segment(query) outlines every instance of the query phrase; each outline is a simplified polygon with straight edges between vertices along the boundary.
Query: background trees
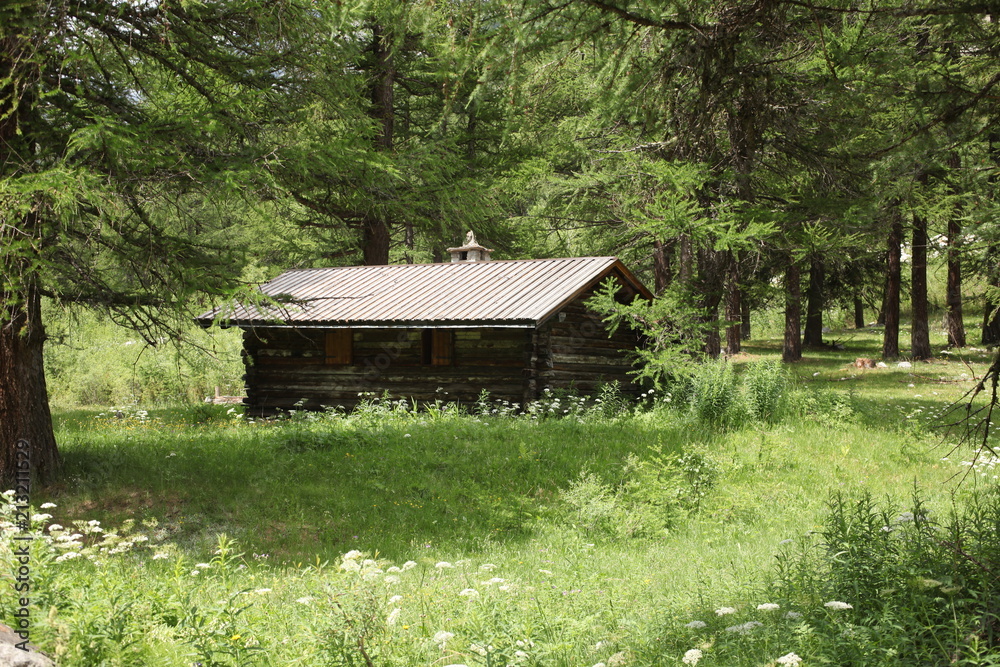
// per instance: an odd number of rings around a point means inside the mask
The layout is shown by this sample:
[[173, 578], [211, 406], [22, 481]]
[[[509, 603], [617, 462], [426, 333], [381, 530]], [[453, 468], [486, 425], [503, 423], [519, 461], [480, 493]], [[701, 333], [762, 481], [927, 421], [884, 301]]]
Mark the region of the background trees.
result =
[[[3, 312], [0, 339], [0, 436], [33, 439], [39, 473], [58, 463], [45, 410], [40, 299], [86, 304], [141, 330], [183, 320], [184, 307], [210, 295], [226, 296], [291, 265], [434, 261], [470, 227], [502, 257], [614, 253], [640, 268], [684, 330], [660, 323], [689, 352], [736, 353], [749, 325], [749, 299], [785, 305], [785, 360], [797, 360], [804, 345], [824, 345], [822, 313], [828, 303], [850, 304], [862, 326], [865, 306], [886, 320], [884, 357], [898, 357], [899, 300], [912, 295], [914, 323], [911, 356], [931, 355], [920, 257], [948, 252], [947, 326], [952, 345], [962, 345], [962, 278], [997, 283], [995, 205], [996, 145], [997, 21], [980, 5], [835, 0], [818, 5], [790, 0], [668, 2], [600, 0], [419, 3], [370, 0], [314, 4], [283, 0], [139, 5], [111, 0], [48, 3], [19, 0], [0, 9], [0, 220]], [[1000, 324], [986, 310], [983, 339], [995, 342]]]

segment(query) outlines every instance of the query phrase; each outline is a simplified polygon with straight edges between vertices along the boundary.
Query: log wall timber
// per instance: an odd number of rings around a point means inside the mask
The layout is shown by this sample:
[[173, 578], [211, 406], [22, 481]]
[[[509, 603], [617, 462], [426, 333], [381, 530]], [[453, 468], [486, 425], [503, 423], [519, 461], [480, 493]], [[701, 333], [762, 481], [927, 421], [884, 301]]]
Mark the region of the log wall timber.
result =
[[360, 399], [359, 394], [370, 392], [425, 402], [438, 399], [473, 403], [485, 387], [494, 398], [519, 402], [523, 399], [524, 371], [530, 348], [530, 329], [452, 329], [453, 357], [450, 365], [424, 363], [422, 329], [354, 329], [351, 333], [352, 348], [351, 363], [329, 363], [343, 356], [332, 356], [326, 348], [329, 330], [261, 327], [244, 331], [244, 358], [248, 413], [268, 415], [292, 408], [301, 400], [305, 409], [319, 409], [325, 406], [355, 407]]
[[543, 392], [546, 388], [554, 390], [573, 390], [583, 394], [595, 394], [603, 384], [618, 380], [624, 393], [636, 394], [639, 390], [629, 373], [633, 367], [629, 353], [637, 347], [639, 339], [636, 333], [621, 326], [611, 337], [599, 315], [583, 305], [593, 292], [587, 292], [539, 327], [535, 335], [537, 350], [535, 354], [533, 368], [536, 379], [536, 392]]
[[[345, 329], [258, 327], [243, 331], [247, 414], [270, 416], [300, 404], [306, 409], [339, 406], [349, 410], [356, 406], [364, 393], [387, 394], [393, 399], [406, 398], [423, 403], [442, 400], [471, 404], [487, 388], [492, 398], [522, 404], [540, 397], [546, 389], [595, 393], [602, 384], [617, 380], [625, 393], [638, 393], [629, 373], [632, 368], [629, 353], [639, 344], [637, 334], [622, 327], [611, 337], [600, 318], [583, 304], [592, 293], [588, 291], [536, 328], [464, 328], [441, 330], [429, 337], [424, 329]], [[451, 344], [450, 360], [439, 346], [444, 340]], [[430, 344], [437, 352], [428, 354]]]

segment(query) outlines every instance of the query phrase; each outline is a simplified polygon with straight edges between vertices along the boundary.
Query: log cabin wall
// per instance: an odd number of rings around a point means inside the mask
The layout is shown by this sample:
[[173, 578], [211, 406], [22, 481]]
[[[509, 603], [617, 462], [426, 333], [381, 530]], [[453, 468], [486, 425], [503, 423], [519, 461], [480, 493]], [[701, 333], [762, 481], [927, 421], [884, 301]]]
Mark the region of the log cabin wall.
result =
[[638, 335], [623, 325], [610, 337], [601, 316], [587, 307], [584, 302], [594, 294], [590, 289], [537, 328], [533, 338], [535, 347], [531, 377], [533, 394], [536, 398], [547, 388], [554, 390], [571, 390], [583, 395], [594, 395], [606, 382], [619, 381], [623, 393], [635, 395], [640, 391], [629, 371], [633, 370], [632, 353], [640, 343]]
[[325, 406], [340, 406], [349, 410], [358, 405], [360, 393], [373, 392], [380, 396], [387, 391], [392, 398], [414, 399], [422, 403], [439, 399], [469, 404], [475, 401], [483, 389], [488, 389], [492, 398], [520, 403], [524, 399], [525, 370], [531, 350], [531, 330], [506, 328], [432, 329], [350, 329], [351, 349], [346, 352], [340, 347], [346, 339], [344, 329], [256, 327], [244, 329], [244, 353], [247, 413], [255, 415], [271, 416], [281, 410], [292, 409], [301, 399], [305, 409], [319, 409]]

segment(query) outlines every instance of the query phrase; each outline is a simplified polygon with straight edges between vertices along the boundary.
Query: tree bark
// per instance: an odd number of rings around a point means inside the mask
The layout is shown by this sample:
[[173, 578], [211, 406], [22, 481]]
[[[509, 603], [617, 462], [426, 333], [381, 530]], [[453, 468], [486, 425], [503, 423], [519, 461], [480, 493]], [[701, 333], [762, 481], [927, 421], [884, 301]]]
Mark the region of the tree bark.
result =
[[[21, 481], [26, 471], [32, 479], [44, 480], [51, 479], [59, 469], [60, 461], [53, 430], [47, 394], [43, 362], [43, 347], [45, 335], [41, 319], [40, 299], [34, 279], [30, 274], [23, 274], [19, 277], [27, 283], [20, 285], [17, 293], [0, 292], [2, 303], [0, 310], [0, 480], [4, 489], [13, 488], [15, 478]], [[13, 267], [3, 266], [5, 271]]]
[[811, 260], [809, 284], [807, 294], [807, 314], [803, 340], [803, 344], [807, 346], [819, 347], [823, 345], [822, 333], [823, 323], [823, 302], [824, 266], [822, 260], [814, 255]]
[[784, 362], [794, 362], [802, 359], [802, 343], [800, 334], [801, 318], [801, 303], [800, 270], [794, 261], [790, 261], [785, 276], [786, 297], [785, 304], [785, 327], [782, 358]]
[[963, 318], [961, 251], [961, 224], [957, 217], [957, 210], [954, 216], [949, 220], [947, 234], [947, 264], [948, 268], [946, 292], [946, 306], [945, 325], [949, 347], [966, 347], [966, 337]]
[[703, 350], [711, 358], [717, 358], [721, 353], [721, 342], [718, 324], [719, 307], [725, 295], [725, 279], [729, 272], [729, 264], [734, 260], [728, 251], [720, 251], [710, 247], [705, 247], [697, 250], [697, 263], [698, 273], [697, 282], [693, 287], [692, 292], [698, 295], [698, 308], [702, 314], [703, 322], [709, 325], [705, 337]]
[[751, 309], [749, 301], [746, 297], [746, 294], [741, 292], [741, 335], [744, 340], [751, 340]]
[[[375, 140], [378, 149], [385, 152], [391, 152], [394, 147], [394, 132], [395, 122], [394, 91], [396, 71], [393, 49], [393, 37], [391, 29], [376, 22], [371, 27], [372, 31], [373, 77], [370, 91], [371, 107], [371, 117], [378, 122], [378, 133]], [[389, 222], [378, 215], [366, 216], [363, 224], [362, 235], [363, 260], [365, 265], [380, 265], [389, 263], [390, 234]]]
[[653, 242], [653, 262], [654, 288], [655, 294], [659, 295], [669, 286], [673, 279], [671, 263], [671, 257], [676, 240], [670, 240], [665, 243], [661, 241], [657, 240]]
[[679, 258], [678, 279], [684, 287], [689, 288], [693, 277], [694, 250], [692, 246], [692, 240], [686, 235], [682, 235], [679, 240]]
[[984, 314], [981, 339], [981, 344], [988, 347], [994, 347], [1000, 344], [1000, 312], [995, 313], [997, 305], [987, 299], [984, 305]]
[[883, 309], [884, 317], [884, 328], [882, 353], [883, 359], [890, 360], [899, 358], [899, 332], [901, 269], [901, 261], [902, 225], [898, 215], [898, 210], [894, 208], [890, 213], [892, 216], [887, 243], [887, 279]]
[[[45, 480], [54, 476], [60, 464], [48, 401], [43, 361], [44, 329], [42, 325], [38, 279], [30, 252], [41, 235], [37, 213], [30, 213], [22, 220], [12, 220], [17, 207], [8, 205], [0, 208], [0, 484], [2, 489], [28, 490], [21, 485], [33, 479]], [[36, 27], [29, 24], [24, 26], [6, 26], [0, 44], [0, 178], [4, 179], [30, 169], [31, 148], [25, 132], [33, 105], [31, 79], [36, 75], [27, 36]]]
[[914, 215], [913, 220], [911, 270], [911, 308], [912, 312], [911, 331], [911, 355], [914, 360], [923, 360], [930, 359], [932, 355], [929, 336], [927, 281], [927, 223], [925, 218], [919, 215]]
[[389, 255], [390, 239], [389, 230], [384, 220], [378, 217], [365, 220], [363, 231], [363, 260], [365, 265], [383, 265], [389, 263]]
[[730, 262], [730, 268], [727, 279], [725, 301], [726, 299], [725, 318], [729, 323], [726, 329], [726, 351], [728, 355], [734, 355], [741, 352], [742, 333], [741, 321], [742, 313], [739, 262], [735, 254]]
[[856, 329], [863, 329], [866, 325], [864, 317], [864, 301], [859, 297], [854, 297], [853, 300], [854, 325]]

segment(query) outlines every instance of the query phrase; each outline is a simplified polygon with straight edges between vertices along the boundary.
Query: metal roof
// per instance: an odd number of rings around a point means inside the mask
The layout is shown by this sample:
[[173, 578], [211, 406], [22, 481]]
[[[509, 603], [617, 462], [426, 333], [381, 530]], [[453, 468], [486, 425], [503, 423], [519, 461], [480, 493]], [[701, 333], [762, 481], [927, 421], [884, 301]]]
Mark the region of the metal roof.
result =
[[360, 266], [289, 270], [261, 286], [262, 294], [282, 300], [282, 307], [257, 307], [245, 303], [218, 307], [195, 319], [205, 327], [218, 320], [222, 325], [361, 326], [395, 327], [408, 326], [536, 326], [597, 282], [613, 274], [630, 284], [645, 297], [652, 298], [652, 294], [615, 257], [582, 257], [576, 258]]

